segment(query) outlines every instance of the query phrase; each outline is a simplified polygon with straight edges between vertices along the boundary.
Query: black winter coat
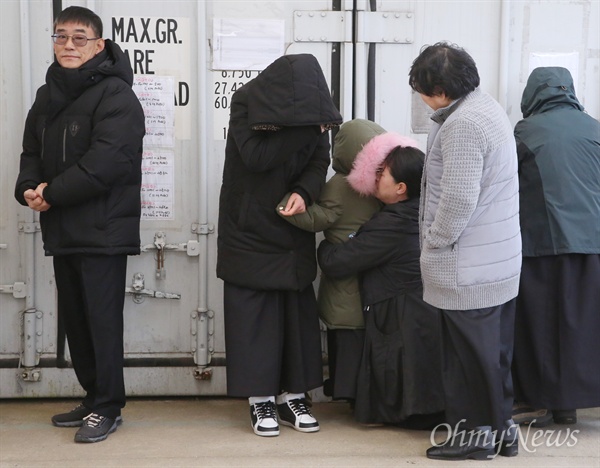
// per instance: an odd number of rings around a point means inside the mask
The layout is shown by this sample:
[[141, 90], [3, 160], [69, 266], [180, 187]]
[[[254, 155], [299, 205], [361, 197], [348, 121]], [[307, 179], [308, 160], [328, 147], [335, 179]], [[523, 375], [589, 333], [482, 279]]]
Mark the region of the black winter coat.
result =
[[55, 61], [48, 69], [45, 85], [38, 90], [35, 101], [26, 119], [19, 174], [15, 189], [15, 197], [23, 205], [27, 205], [22, 194], [28, 189], [34, 189], [42, 182], [48, 182], [42, 196], [52, 207], [40, 216], [45, 255], [86, 254], [138, 254], [140, 250], [139, 228], [141, 209], [140, 201], [142, 141], [145, 131], [145, 121], [142, 108], [132, 89], [133, 73], [128, 60], [119, 47], [110, 40], [105, 40], [105, 50], [77, 69], [64, 69]]
[[325, 274], [337, 277], [360, 273], [361, 290], [365, 319], [365, 341], [358, 379], [355, 406], [355, 418], [361, 423], [404, 424], [409, 416], [438, 413], [444, 410], [444, 400], [442, 388], [442, 360], [439, 310], [424, 302], [419, 263], [420, 258], [418, 220], [419, 198], [386, 206], [361, 227], [354, 238], [342, 244], [321, 243], [318, 250], [319, 263]]
[[361, 274], [361, 294], [363, 306], [371, 305], [403, 293], [417, 290], [422, 296], [422, 286], [419, 261], [420, 256], [418, 219], [419, 199], [416, 198], [386, 206], [361, 227], [354, 238], [344, 244], [334, 244], [324, 241], [320, 244], [318, 251], [319, 264], [324, 273], [333, 277], [342, 277], [354, 274]]
[[276, 214], [276, 206], [287, 192], [295, 192], [302, 196], [307, 206], [315, 201], [324, 185], [329, 161], [329, 141], [327, 133], [321, 133], [320, 125], [341, 124], [341, 116], [333, 104], [319, 64], [311, 54], [282, 56], [255, 78], [233, 94], [219, 209], [217, 276], [225, 281], [244, 287], [261, 290], [303, 290], [316, 278], [315, 235], [292, 225]]

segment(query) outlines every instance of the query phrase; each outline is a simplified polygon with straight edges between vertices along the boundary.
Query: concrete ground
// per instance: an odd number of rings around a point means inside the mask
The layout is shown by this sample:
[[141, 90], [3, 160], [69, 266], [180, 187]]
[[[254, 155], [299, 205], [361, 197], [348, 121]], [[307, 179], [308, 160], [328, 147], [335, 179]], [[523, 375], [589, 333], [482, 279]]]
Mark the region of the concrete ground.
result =
[[[494, 461], [444, 462], [429, 460], [423, 455], [430, 444], [430, 432], [404, 430], [393, 427], [366, 427], [355, 423], [347, 403], [325, 402], [314, 403], [313, 412], [320, 422], [321, 432], [305, 434], [283, 426], [279, 437], [260, 438], [251, 431], [247, 399], [203, 398], [130, 399], [123, 413], [124, 423], [105, 441], [93, 444], [74, 444], [75, 428], [56, 428], [51, 425], [50, 418], [53, 414], [69, 410], [79, 402], [71, 400], [0, 400], [0, 467], [240, 467], [399, 467], [404, 466], [467, 467], [600, 467], [600, 408], [580, 410], [578, 424], [571, 426], [553, 425], [543, 429], [522, 430], [519, 456], [512, 458], [497, 457]], [[436, 440], [445, 440], [445, 432], [437, 432]]]

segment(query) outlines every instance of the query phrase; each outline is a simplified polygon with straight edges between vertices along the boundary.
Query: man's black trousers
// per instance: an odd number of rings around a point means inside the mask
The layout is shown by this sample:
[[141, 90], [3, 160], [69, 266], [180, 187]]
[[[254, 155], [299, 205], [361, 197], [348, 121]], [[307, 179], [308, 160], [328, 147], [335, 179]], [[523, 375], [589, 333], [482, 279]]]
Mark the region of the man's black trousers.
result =
[[86, 393], [83, 404], [97, 414], [115, 419], [125, 405], [125, 391], [123, 373], [123, 312], [125, 291], [127, 255], [93, 255], [75, 254], [54, 257], [54, 266], [58, 296], [58, 315], [64, 327], [74, 368], [78, 379]]

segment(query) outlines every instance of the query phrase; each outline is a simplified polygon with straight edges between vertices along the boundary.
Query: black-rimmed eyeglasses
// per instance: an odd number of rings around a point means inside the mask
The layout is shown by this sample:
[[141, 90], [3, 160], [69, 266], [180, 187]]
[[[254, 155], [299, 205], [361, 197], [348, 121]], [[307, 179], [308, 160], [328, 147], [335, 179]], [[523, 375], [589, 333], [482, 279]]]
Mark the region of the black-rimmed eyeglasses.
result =
[[54, 43], [58, 45], [65, 45], [68, 41], [69, 38], [71, 38], [74, 45], [78, 47], [82, 47], [86, 45], [88, 41], [102, 39], [100, 38], [89, 38], [82, 34], [67, 35], [63, 34], [54, 34], [50, 36], [52, 37]]

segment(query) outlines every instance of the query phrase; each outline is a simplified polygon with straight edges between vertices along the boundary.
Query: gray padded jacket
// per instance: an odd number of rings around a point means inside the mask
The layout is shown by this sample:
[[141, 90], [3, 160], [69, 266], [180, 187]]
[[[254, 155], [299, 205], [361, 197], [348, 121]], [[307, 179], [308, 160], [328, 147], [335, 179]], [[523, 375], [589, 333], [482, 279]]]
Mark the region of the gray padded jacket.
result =
[[448, 310], [467, 310], [498, 306], [517, 296], [521, 264], [521, 246], [516, 145], [508, 118], [499, 103], [478, 88], [464, 97], [435, 112], [431, 117], [434, 122], [429, 135], [422, 187], [420, 212], [421, 266], [424, 289], [424, 300], [434, 306]]

